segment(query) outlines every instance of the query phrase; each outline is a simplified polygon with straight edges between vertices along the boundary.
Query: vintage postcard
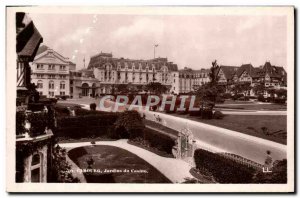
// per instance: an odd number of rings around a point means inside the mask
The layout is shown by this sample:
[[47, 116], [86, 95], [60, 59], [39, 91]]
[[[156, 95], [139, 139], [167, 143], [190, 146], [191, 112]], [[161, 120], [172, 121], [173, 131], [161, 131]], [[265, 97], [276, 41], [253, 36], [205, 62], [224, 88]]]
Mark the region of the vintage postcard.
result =
[[8, 6], [6, 27], [7, 49], [6, 73], [7, 101], [7, 191], [12, 192], [294, 192], [295, 179], [294, 138], [294, 7], [146, 7], [104, 7]]

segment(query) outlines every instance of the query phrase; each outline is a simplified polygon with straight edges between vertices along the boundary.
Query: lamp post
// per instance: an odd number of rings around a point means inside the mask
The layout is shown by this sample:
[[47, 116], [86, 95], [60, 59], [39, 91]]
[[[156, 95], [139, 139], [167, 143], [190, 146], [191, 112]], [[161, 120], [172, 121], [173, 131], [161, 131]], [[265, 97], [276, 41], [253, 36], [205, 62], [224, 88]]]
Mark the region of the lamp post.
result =
[[154, 60], [155, 58], [155, 50], [157, 46], [158, 48], [158, 44], [155, 44], [154, 47]]

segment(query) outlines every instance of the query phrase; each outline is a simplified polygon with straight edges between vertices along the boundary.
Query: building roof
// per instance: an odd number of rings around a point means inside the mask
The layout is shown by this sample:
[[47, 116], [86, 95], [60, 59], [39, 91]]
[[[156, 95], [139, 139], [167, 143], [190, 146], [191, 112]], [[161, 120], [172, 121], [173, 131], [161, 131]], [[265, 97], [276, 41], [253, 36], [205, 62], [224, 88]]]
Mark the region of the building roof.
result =
[[41, 45], [38, 50], [36, 54], [37, 55], [38, 55], [48, 50], [49, 49], [51, 49], [49, 47], [45, 45]]
[[241, 65], [238, 69], [236, 73], [239, 78], [245, 71], [252, 77], [256, 76], [257, 75], [256, 71], [257, 72], [252, 65], [253, 64], [245, 64]]
[[219, 66], [219, 69], [217, 73], [219, 73], [220, 70], [222, 70], [226, 78], [227, 79], [231, 79], [237, 71], [239, 67], [235, 66], [226, 66], [223, 65]]
[[116, 58], [112, 57], [112, 55], [107, 53], [101, 53], [103, 52], [91, 57], [88, 67], [89, 69], [92, 68], [100, 68], [104, 69], [105, 65], [105, 64], [109, 63], [115, 69], [117, 69], [117, 67], [123, 68], [128, 67], [126, 68], [131, 69], [133, 68], [137, 70], [140, 68], [144, 70], [148, 67], [149, 71], [155, 68], [155, 70], [160, 70], [164, 66], [165, 66], [171, 71], [178, 71], [178, 69], [177, 65], [171, 62], [168, 62], [167, 58], [159, 58], [147, 60], [136, 60], [132, 59]]
[[22, 12], [16, 14], [16, 18], [17, 22], [16, 21], [17, 27], [17, 36], [16, 41], [17, 39], [16, 47], [16, 51], [19, 59], [20, 58], [29, 58], [28, 61], [33, 61], [34, 57], [35, 57], [40, 44], [41, 43], [43, 42], [43, 39], [41, 35], [29, 17], [24, 13], [20, 13]]
[[267, 74], [271, 77], [280, 78], [284, 78], [282, 77], [286, 76], [286, 72], [283, 67], [271, 65], [271, 63], [270, 62], [266, 62], [262, 68], [262, 72], [264, 75]]

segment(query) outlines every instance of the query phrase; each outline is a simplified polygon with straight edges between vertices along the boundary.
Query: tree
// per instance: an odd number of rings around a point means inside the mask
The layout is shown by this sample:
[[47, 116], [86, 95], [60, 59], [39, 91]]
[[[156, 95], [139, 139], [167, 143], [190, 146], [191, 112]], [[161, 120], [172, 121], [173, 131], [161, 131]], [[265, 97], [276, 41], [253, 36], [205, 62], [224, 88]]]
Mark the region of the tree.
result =
[[40, 96], [39, 97], [39, 93], [36, 89], [37, 87], [34, 83], [30, 83], [29, 88], [28, 86], [29, 96], [29, 102], [31, 103], [35, 103], [39, 102]]
[[199, 87], [197, 91], [196, 90], [196, 95], [201, 98], [202, 104], [202, 109], [205, 104], [210, 103], [214, 106], [216, 101], [216, 98], [220, 96], [224, 91], [223, 87], [222, 87], [218, 85], [218, 81], [219, 77], [218, 78], [217, 73], [219, 69], [219, 67], [216, 60], [212, 62], [212, 66], [210, 69], [209, 78], [210, 76], [210, 82], [203, 85]]
[[241, 83], [234, 85], [231, 89], [232, 93], [233, 91], [235, 95], [242, 93], [245, 97], [246, 96], [248, 95], [248, 91], [250, 91], [252, 87], [251, 88], [251, 83], [247, 82], [245, 83]]
[[217, 85], [219, 79], [219, 75], [218, 77], [217, 73], [219, 69], [219, 67], [217, 63], [217, 60], [216, 60], [212, 62], [212, 68], [211, 66], [209, 75], [210, 81], [210, 83], [213, 87], [213, 85]]
[[254, 90], [255, 95], [263, 94], [266, 89], [264, 83], [258, 83], [260, 84], [256, 84], [253, 88], [253, 92]]
[[166, 92], [168, 90], [167, 87], [158, 82], [151, 82], [147, 84], [145, 88], [146, 90], [150, 91], [150, 95], [151, 94], [161, 95], [161, 94]]
[[275, 93], [276, 89], [275, 91], [274, 87], [270, 87], [267, 89], [268, 95], [269, 93], [272, 100], [273, 101], [275, 97]]
[[123, 111], [119, 116], [114, 125], [115, 130], [119, 133], [118, 135], [122, 138], [128, 136], [131, 138], [135, 137], [139, 134], [141, 134], [145, 126], [143, 122], [143, 120], [140, 114], [136, 111]]
[[128, 85], [126, 84], [118, 84], [116, 87], [117, 94], [118, 93], [128, 93], [129, 89], [128, 90]]
[[287, 90], [285, 89], [279, 89], [275, 91], [276, 95], [280, 98], [287, 98]]

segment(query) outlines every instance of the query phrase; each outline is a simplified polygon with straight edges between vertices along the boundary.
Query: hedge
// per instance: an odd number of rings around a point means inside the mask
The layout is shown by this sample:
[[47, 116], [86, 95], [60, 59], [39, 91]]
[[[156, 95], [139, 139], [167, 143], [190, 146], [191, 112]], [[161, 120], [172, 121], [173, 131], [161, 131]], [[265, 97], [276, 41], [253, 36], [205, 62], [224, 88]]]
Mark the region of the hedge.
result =
[[196, 165], [196, 168], [200, 169], [204, 168], [211, 172], [217, 182], [222, 183], [252, 183], [252, 178], [256, 171], [255, 169], [239, 163], [220, 155], [201, 149], [197, 149], [195, 152], [194, 157]]
[[89, 137], [98, 137], [108, 135], [109, 131], [113, 126], [113, 125], [117, 119], [118, 115], [119, 114], [114, 114], [111, 113], [107, 114], [100, 114], [88, 115], [72, 117], [68, 117], [62, 118], [57, 120], [57, 123], [58, 127], [56, 131], [56, 135], [59, 137], [70, 138], [74, 138], [74, 139], [78, 138]]
[[172, 149], [174, 145], [175, 147], [175, 139], [172, 138], [164, 134], [158, 132], [154, 130], [147, 128], [145, 128], [144, 131], [142, 139], [143, 138], [149, 142], [152, 148], [153, 147], [154, 147], [169, 154], [172, 154]]

